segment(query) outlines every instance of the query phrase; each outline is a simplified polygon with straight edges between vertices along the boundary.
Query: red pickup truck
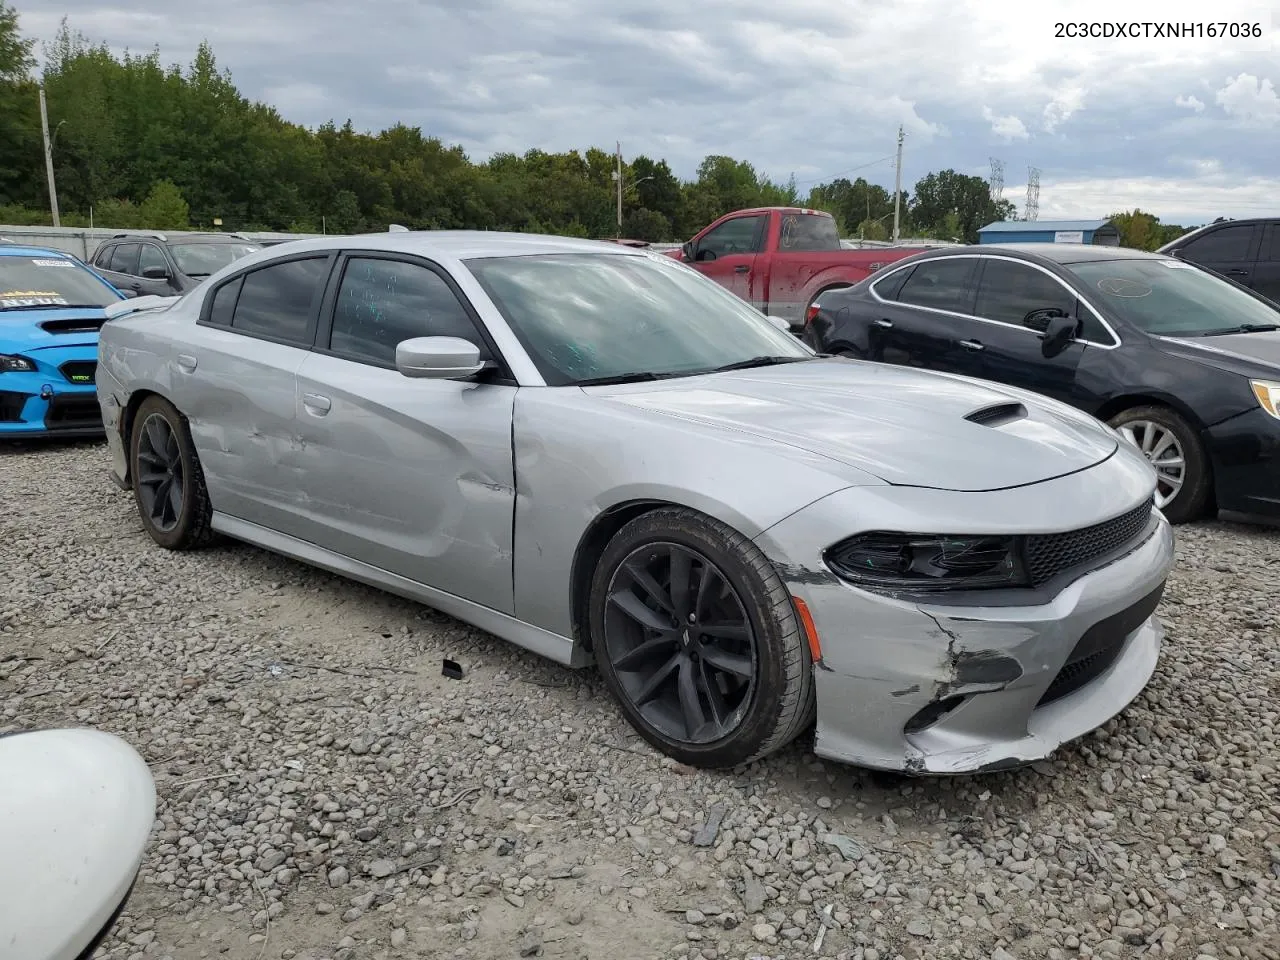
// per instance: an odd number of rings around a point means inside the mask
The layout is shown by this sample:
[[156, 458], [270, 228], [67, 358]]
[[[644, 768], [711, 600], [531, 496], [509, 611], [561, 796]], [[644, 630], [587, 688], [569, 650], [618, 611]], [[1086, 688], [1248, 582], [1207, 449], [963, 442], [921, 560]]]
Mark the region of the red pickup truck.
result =
[[794, 331], [802, 331], [808, 306], [824, 291], [854, 284], [884, 266], [918, 252], [925, 248], [892, 247], [867, 250], [843, 249], [835, 220], [830, 213], [795, 207], [770, 207], [737, 210], [711, 223], [678, 250], [668, 251], [668, 255], [686, 262], [765, 313], [786, 320]]

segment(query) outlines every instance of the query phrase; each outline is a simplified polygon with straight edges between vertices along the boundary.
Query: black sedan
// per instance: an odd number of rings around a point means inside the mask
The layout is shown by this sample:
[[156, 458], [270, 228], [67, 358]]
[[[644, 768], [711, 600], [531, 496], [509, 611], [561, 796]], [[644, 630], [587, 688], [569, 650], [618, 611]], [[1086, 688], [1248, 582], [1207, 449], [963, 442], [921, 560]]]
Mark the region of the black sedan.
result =
[[1076, 244], [1001, 244], [938, 249], [906, 258], [856, 285], [822, 294], [807, 312], [803, 338], [816, 349], [859, 359], [915, 366], [990, 380], [1046, 394], [1101, 418], [1144, 452], [1159, 473], [1157, 504], [1172, 522], [1186, 522], [1214, 512], [1280, 519], [1280, 314], [1276, 306], [1242, 286], [1179, 259], [1135, 250]]

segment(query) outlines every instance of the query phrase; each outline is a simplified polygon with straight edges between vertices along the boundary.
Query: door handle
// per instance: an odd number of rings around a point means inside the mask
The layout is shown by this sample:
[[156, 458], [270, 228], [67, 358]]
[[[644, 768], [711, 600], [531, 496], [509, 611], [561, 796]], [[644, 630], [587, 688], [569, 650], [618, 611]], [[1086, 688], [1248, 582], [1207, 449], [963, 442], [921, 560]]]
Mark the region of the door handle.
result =
[[180, 370], [185, 373], [190, 373], [194, 372], [197, 366], [197, 360], [194, 356], [183, 354], [176, 355], [176, 363]]
[[975, 340], [965, 340], [959, 341], [959, 345], [963, 348], [970, 351], [980, 351], [984, 349], [984, 345], [980, 342]]
[[331, 402], [329, 398], [316, 394], [312, 394], [308, 393], [303, 395], [303, 404], [306, 411], [314, 416], [323, 416], [327, 414], [331, 407]]
[[735, 273], [745, 273], [749, 272], [750, 266], [743, 264], [745, 265], [739, 265], [735, 267]]
[[1247, 276], [1249, 272], [1247, 270], [1235, 269], [1226, 270], [1226, 274], [1234, 276]]
[[894, 325], [892, 321], [886, 318], [882, 318], [873, 321], [873, 325], [885, 329], [891, 329]]

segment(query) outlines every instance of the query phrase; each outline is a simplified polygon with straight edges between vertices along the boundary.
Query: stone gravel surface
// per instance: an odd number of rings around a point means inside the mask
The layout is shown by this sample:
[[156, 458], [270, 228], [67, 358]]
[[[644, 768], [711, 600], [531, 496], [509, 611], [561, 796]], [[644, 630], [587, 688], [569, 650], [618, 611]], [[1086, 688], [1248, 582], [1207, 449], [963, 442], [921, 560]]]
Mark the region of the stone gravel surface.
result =
[[[155, 548], [140, 530], [131, 498], [110, 485], [101, 444], [31, 446], [1, 453], [0, 730], [81, 724], [119, 733], [143, 752], [158, 780], [158, 821], [133, 901], [98, 957], [338, 960], [403, 957], [516, 958], [948, 958], [1280, 958], [1280, 532], [1213, 522], [1179, 529], [1179, 561], [1162, 607], [1169, 637], [1154, 683], [1123, 716], [1049, 760], [1019, 771], [972, 778], [917, 780], [880, 776], [815, 760], [807, 737], [780, 756], [727, 775], [690, 770], [661, 757], [635, 738], [592, 673], [567, 671], [427, 609], [236, 543], [180, 555]], [[462, 665], [461, 680], [441, 673], [446, 657]]]

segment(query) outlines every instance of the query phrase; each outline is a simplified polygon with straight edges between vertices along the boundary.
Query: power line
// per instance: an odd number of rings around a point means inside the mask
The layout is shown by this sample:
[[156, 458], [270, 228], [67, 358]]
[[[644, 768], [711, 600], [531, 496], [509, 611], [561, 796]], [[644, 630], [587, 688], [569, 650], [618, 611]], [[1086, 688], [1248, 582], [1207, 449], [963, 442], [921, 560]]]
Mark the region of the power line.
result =
[[894, 154], [835, 174], [802, 181], [797, 181], [797, 186], [816, 183], [828, 183], [852, 173], [895, 159]]

